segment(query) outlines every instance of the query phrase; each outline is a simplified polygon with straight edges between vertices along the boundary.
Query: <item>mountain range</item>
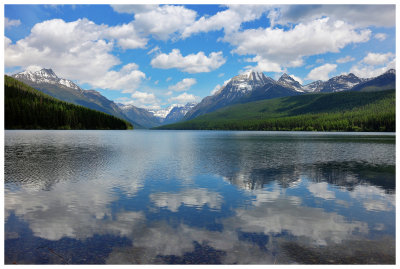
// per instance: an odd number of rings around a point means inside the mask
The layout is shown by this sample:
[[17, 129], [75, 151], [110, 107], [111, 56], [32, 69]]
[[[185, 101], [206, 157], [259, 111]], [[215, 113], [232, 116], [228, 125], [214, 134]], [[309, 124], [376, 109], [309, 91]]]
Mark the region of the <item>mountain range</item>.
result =
[[12, 75], [12, 77], [42, 92], [60, 100], [89, 108], [106, 113], [131, 122], [136, 128], [141, 127], [141, 125], [125, 116], [121, 109], [112, 101], [108, 99], [95, 90], [84, 90], [70, 80], [58, 77], [53, 71], [52, 69], [42, 69], [36, 72], [26, 71]]
[[16, 79], [21, 81], [32, 87], [58, 99], [107, 113], [131, 122], [137, 128], [150, 128], [195, 118], [199, 116], [231, 105], [281, 97], [294, 96], [309, 93], [328, 93], [346, 91], [375, 91], [395, 88], [395, 70], [391, 69], [379, 76], [367, 79], [358, 77], [352, 73], [345, 75], [336, 76], [326, 81], [319, 80], [306, 85], [302, 85], [290, 76], [285, 73], [277, 81], [260, 72], [249, 71], [231, 78], [214, 94], [206, 97], [199, 103], [189, 103], [185, 105], [174, 104], [165, 109], [152, 110], [129, 105], [116, 103], [108, 99], [95, 90], [84, 90], [70, 80], [58, 77], [51, 69], [42, 69], [36, 72], [26, 71], [11, 75]]
[[236, 76], [231, 79], [212, 96], [205, 97], [202, 101], [186, 114], [185, 119], [192, 119], [196, 117], [216, 110], [229, 105], [240, 103], [245, 103], [265, 99], [270, 99], [278, 97], [291, 96], [301, 94], [304, 92], [299, 90], [289, 82], [283, 83], [276, 81], [262, 73], [250, 71]]
[[149, 128], [182, 120], [187, 111], [196, 104], [191, 103], [184, 105], [175, 104], [163, 110], [150, 110], [137, 107], [133, 105], [126, 105], [114, 102], [108, 99], [95, 90], [85, 90], [81, 88], [72, 81], [64, 78], [59, 78], [52, 69], [43, 69], [34, 72], [30, 71], [25, 71], [12, 75], [12, 77], [44, 93], [63, 101], [79, 105], [109, 114], [128, 121], [133, 124], [136, 129], [141, 128]]
[[150, 109], [140, 108], [130, 104], [126, 105], [119, 103], [117, 104], [122, 111], [125, 116], [133, 121], [134, 121], [147, 128], [151, 128], [165, 124], [169, 124], [177, 122], [182, 120], [187, 112], [197, 104], [195, 103], [188, 103], [185, 105], [175, 104], [171, 105], [165, 109]]
[[214, 95], [206, 97], [190, 111], [186, 115], [184, 119], [189, 120], [214, 111], [226, 106], [243, 103], [280, 97], [293, 96], [308, 93], [329, 93], [355, 90], [359, 91], [385, 89], [391, 89], [395, 88], [395, 70], [392, 69], [377, 77], [366, 79], [360, 78], [353, 74], [342, 75], [334, 77], [326, 81], [319, 80], [303, 86], [297, 81], [285, 73], [276, 81], [271, 78], [267, 77], [262, 73], [250, 71], [234, 77], [218, 90]]

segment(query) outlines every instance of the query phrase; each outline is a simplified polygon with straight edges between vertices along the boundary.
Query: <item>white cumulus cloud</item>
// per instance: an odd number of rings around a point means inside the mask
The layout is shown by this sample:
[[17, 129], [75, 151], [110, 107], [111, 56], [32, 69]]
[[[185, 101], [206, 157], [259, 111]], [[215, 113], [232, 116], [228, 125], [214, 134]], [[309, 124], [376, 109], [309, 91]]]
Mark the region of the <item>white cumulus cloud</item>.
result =
[[281, 64], [270, 60], [268, 58], [264, 58], [261, 56], [257, 55], [257, 56], [251, 59], [247, 59], [247, 61], [251, 62], [255, 62], [258, 64], [255, 67], [251, 66], [249, 68], [255, 71], [262, 72], [283, 72], [283, 67], [282, 69]]
[[135, 17], [134, 24], [143, 34], [147, 35], [151, 35], [157, 39], [163, 40], [167, 40], [174, 34], [183, 32], [186, 27], [193, 24], [196, 18], [197, 13], [190, 9], [188, 9], [183, 6], [163, 5], [165, 6], [158, 6], [146, 7], [135, 13]]
[[282, 72], [283, 67], [296, 67], [304, 65], [303, 57], [308, 56], [322, 54], [329, 52], [338, 52], [347, 45], [354, 43], [366, 42], [370, 39], [371, 31], [367, 29], [357, 30], [351, 25], [343, 21], [333, 21], [328, 18], [324, 18], [305, 23], [301, 23], [290, 29], [286, 30], [279, 28], [266, 28], [250, 29], [224, 36], [224, 40], [237, 47], [232, 51], [240, 55], [257, 55], [249, 61], [258, 62], [257, 69], [260, 71]]
[[188, 94], [185, 92], [175, 97], [172, 97], [167, 100], [171, 103], [185, 104], [191, 102], [198, 102], [200, 99], [201, 98], [192, 94]]
[[201, 51], [196, 54], [190, 54], [183, 57], [179, 49], [173, 49], [169, 54], [161, 53], [151, 60], [151, 65], [156, 68], [167, 69], [176, 68], [182, 71], [190, 73], [194, 73], [209, 72], [218, 68], [225, 63], [226, 60], [223, 56], [221, 51], [217, 52], [212, 52], [207, 56]]
[[131, 98], [133, 98], [133, 100], [128, 102], [125, 102], [125, 104], [130, 104], [134, 105], [138, 107], [152, 109], [159, 109], [160, 107], [160, 100], [156, 97], [154, 93], [143, 92], [139, 91], [135, 91], [132, 95], [131, 93]]
[[106, 89], [117, 90], [123, 89], [123, 92], [132, 92], [137, 89], [142, 80], [146, 78], [146, 75], [138, 69], [138, 67], [135, 63], [131, 63], [124, 66], [118, 71], [109, 71], [101, 78], [91, 83], [95, 87]]
[[227, 9], [219, 12], [212, 16], [203, 16], [192, 24], [185, 28], [182, 34], [183, 39], [195, 34], [202, 32], [206, 32], [224, 29], [225, 33], [230, 33], [238, 30], [243, 22], [252, 21], [261, 17], [261, 15], [269, 9], [269, 7], [265, 5], [230, 5]]
[[358, 76], [359, 77], [366, 78], [370, 78], [378, 76], [391, 69], [396, 67], [395, 58], [394, 60], [390, 62], [387, 66], [381, 67], [376, 67], [368, 65], [356, 65], [351, 68], [350, 72]]
[[116, 65], [120, 64], [120, 59], [111, 53], [116, 45], [126, 48], [141, 47], [145, 45], [146, 40], [140, 38], [136, 39], [136, 32], [133, 26], [129, 24], [111, 27], [104, 25], [98, 25], [87, 19], [80, 19], [75, 21], [69, 22], [59, 19], [54, 19], [38, 23], [31, 29], [31, 33], [26, 37], [13, 44], [9, 38], [5, 37], [5, 51], [4, 55], [6, 67], [20, 66], [22, 68], [26, 68], [33, 65], [51, 68], [61, 77], [76, 80], [80, 83], [87, 83], [94, 87], [131, 91], [137, 88], [146, 75], [139, 70], [137, 65], [133, 63], [128, 64], [124, 66], [118, 71], [112, 70]]
[[374, 53], [370, 52], [359, 62], [352, 67], [349, 71], [362, 78], [369, 78], [378, 76], [390, 69], [396, 69], [396, 59], [394, 54], [390, 52], [386, 53]]
[[363, 62], [370, 65], [381, 65], [386, 63], [390, 60], [394, 58], [395, 55], [394, 54], [389, 52], [389, 53], [382, 54], [380, 53], [368, 53], [367, 56], [361, 61]]
[[5, 49], [5, 66], [19, 66], [26, 67], [32, 65], [37, 65], [51, 67], [55, 72], [64, 77], [89, 83], [101, 77], [113, 66], [119, 64], [119, 59], [111, 54], [113, 43], [99, 38], [106, 27], [97, 25], [86, 19], [82, 19], [72, 22], [66, 22], [60, 19], [55, 19], [42, 22], [35, 25], [31, 30], [30, 35], [18, 41], [14, 44], [10, 43], [6, 44]]
[[310, 71], [306, 78], [308, 80], [322, 80], [324, 81], [329, 79], [329, 73], [330, 73], [336, 70], [337, 65], [335, 64], [326, 64], [315, 68]]
[[[387, 62], [379, 61], [379, 59], [368, 58], [366, 56], [366, 58], [355, 65], [350, 69], [350, 72], [353, 73], [359, 77], [365, 78], [369, 78], [378, 76], [390, 69], [395, 69], [396, 67], [396, 59], [394, 58], [389, 58], [388, 57]], [[364, 60], [367, 58], [367, 62], [371, 63], [372, 64], [367, 64]], [[381, 63], [380, 65], [376, 65], [380, 62]]]
[[103, 36], [107, 38], [111, 38], [116, 40], [119, 46], [123, 48], [124, 49], [128, 49], [145, 48], [148, 41], [148, 39], [144, 37], [140, 36], [140, 35], [133, 24], [129, 23], [130, 24], [125, 24], [107, 28]]
[[186, 78], [174, 85], [169, 86], [168, 89], [176, 91], [185, 91], [189, 90], [191, 86], [195, 85], [197, 83], [196, 79], [192, 78]]

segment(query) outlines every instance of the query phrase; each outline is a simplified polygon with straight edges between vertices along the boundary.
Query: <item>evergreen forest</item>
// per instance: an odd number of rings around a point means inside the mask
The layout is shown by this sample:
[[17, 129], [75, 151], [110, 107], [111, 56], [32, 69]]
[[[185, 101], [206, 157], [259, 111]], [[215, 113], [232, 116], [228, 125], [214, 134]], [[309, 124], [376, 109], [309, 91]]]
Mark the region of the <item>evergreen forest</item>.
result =
[[395, 90], [385, 90], [370, 92], [355, 92], [351, 91], [334, 93], [326, 93], [310, 94], [265, 100], [230, 106], [223, 108], [188, 121], [158, 127], [155, 129], [208, 130], [258, 130], [281, 131], [354, 131], [377, 132], [395, 132]]
[[90, 109], [85, 107], [61, 101], [39, 91], [13, 78], [5, 75], [5, 97], [4, 101], [5, 111], [5, 129], [104, 129], [133, 129], [131, 124], [123, 120], [108, 114]]

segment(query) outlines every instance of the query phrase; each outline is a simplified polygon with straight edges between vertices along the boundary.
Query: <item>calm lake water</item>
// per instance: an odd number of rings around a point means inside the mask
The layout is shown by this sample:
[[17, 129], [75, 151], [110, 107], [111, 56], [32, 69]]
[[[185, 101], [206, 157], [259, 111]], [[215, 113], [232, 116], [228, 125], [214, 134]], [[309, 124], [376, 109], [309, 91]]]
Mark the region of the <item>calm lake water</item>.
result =
[[377, 134], [278, 132], [192, 131], [136, 131], [5, 131], [5, 263], [32, 264], [176, 264], [236, 264], [349, 263], [395, 263], [395, 134]]

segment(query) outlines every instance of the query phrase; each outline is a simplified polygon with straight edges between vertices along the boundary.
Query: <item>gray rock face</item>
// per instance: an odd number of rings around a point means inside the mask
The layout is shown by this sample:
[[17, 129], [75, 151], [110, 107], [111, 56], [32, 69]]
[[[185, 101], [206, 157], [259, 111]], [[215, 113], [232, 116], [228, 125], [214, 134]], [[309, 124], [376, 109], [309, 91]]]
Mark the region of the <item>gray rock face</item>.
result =
[[278, 97], [288, 96], [300, 94], [300, 92], [295, 89], [293, 85], [288, 85], [274, 80], [261, 73], [250, 71], [232, 78], [231, 80], [212, 96], [205, 97], [202, 101], [186, 114], [185, 119], [191, 119], [203, 114], [211, 112], [223, 107], [233, 104], [242, 103]]

